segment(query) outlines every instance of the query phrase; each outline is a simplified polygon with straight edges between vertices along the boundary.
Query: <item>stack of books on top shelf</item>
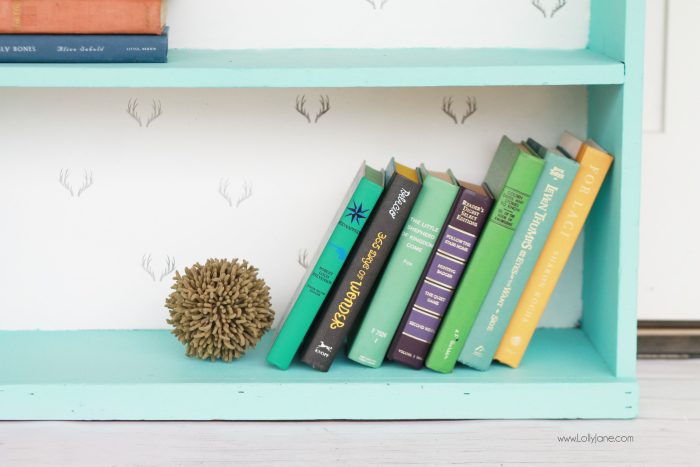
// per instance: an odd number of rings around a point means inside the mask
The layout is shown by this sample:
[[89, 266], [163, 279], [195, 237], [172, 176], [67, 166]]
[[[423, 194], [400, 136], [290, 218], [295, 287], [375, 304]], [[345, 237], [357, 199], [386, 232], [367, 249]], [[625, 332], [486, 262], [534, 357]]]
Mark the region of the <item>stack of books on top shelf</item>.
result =
[[0, 0], [0, 63], [163, 63], [167, 61], [168, 43], [168, 30], [165, 24], [165, 0]]
[[514, 368], [519, 364], [614, 158], [591, 141], [583, 142], [566, 132], [556, 148], [548, 149], [531, 139], [520, 145], [503, 136], [482, 186], [458, 181], [451, 171], [439, 173], [429, 171], [423, 166], [416, 170], [391, 161], [385, 172], [362, 166], [292, 300], [267, 358], [269, 363], [286, 370], [298, 352], [304, 364], [325, 372], [347, 342], [349, 360], [377, 369], [387, 359], [418, 369], [424, 366], [441, 373], [451, 373], [457, 361], [479, 370], [487, 370], [494, 359]]

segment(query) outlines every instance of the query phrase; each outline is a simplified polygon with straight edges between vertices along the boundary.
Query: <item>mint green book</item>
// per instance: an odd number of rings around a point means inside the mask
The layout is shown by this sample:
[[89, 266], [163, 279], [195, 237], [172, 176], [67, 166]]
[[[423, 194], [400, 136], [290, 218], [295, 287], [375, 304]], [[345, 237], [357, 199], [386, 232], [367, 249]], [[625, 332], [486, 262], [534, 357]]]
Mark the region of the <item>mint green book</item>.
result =
[[465, 272], [455, 293], [428, 355], [426, 367], [439, 372], [448, 373], [453, 370], [468, 335], [511, 241], [527, 204], [543, 169], [544, 163], [543, 159], [521, 144], [514, 143], [507, 137], [503, 136], [486, 176], [485, 183], [491, 191], [496, 201]]
[[283, 369], [288, 368], [302, 343], [312, 323], [337, 277], [340, 270], [383, 191], [384, 179], [383, 173], [368, 166], [363, 162], [338, 211], [334, 217], [326, 233], [314, 258], [308, 268], [287, 309], [267, 358], [269, 363]]
[[417, 198], [386, 267], [351, 346], [349, 354], [350, 359], [367, 366], [375, 368], [379, 367], [382, 363], [410, 299], [423, 271], [452, 206], [459, 189], [458, 185], [451, 172], [443, 173], [428, 172], [422, 165], [419, 172], [423, 181], [423, 187]]
[[544, 168], [504, 257], [479, 312], [459, 358], [461, 363], [482, 371], [488, 369], [543, 248], [550, 231], [578, 170], [578, 162], [556, 149], [548, 150], [531, 139], [526, 143], [532, 150], [544, 157]]

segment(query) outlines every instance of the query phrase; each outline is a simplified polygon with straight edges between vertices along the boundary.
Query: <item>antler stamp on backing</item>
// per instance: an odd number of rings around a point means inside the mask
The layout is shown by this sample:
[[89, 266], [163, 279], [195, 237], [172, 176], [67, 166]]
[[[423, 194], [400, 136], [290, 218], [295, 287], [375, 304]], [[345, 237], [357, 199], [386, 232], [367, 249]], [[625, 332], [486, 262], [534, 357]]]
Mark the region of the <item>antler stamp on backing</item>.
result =
[[[219, 194], [227, 203], [231, 208], [234, 205], [232, 196], [229, 191], [230, 183], [228, 179], [221, 179], [219, 183]], [[244, 202], [253, 196], [253, 189], [252, 184], [246, 181], [243, 185], [241, 193], [236, 201], [235, 206], [237, 208]]]
[[376, 9], [382, 10], [384, 7], [389, 1], [390, 0], [364, 0], [371, 5], [372, 5], [373, 9], [378, 10]]
[[548, 14], [547, 8], [543, 5], [542, 0], [532, 0], [532, 5], [541, 12], [544, 18], [553, 18], [557, 12], [566, 6], [568, 0], [557, 0], [553, 6], [550, 12]]
[[157, 277], [152, 267], [152, 258], [151, 254], [144, 254], [141, 261], [141, 266], [142, 270], [146, 272], [153, 282], [161, 282], [167, 277], [175, 271], [176, 265], [174, 257], [166, 255], [166, 259], [165, 266], [161, 272]]
[[[138, 123], [139, 127], [144, 127], [143, 120], [138, 110], [138, 106], [139, 104], [137, 99], [130, 99], [127, 105], [126, 111], [129, 116]], [[145, 127], [148, 128], [154, 121], [160, 117], [163, 113], [162, 105], [160, 100], [153, 99], [151, 107], [151, 112], [146, 121]]]
[[299, 250], [298, 255], [297, 262], [302, 268], [307, 269], [309, 266], [309, 260], [308, 258], [309, 254], [308, 250], [304, 249], [305, 250]]
[[296, 99], [295, 110], [306, 119], [309, 124], [314, 123], [318, 123], [319, 119], [324, 115], [329, 112], [330, 108], [330, 100], [328, 95], [321, 95], [319, 101], [320, 107], [312, 120], [310, 113], [306, 107], [306, 95], [298, 95]]
[[442, 104], [442, 112], [448, 116], [456, 125], [460, 124], [464, 124], [468, 118], [472, 116], [477, 110], [477, 102], [475, 97], [471, 96], [466, 99], [466, 112], [458, 117], [453, 108], [453, 97], [444, 97]]
[[58, 180], [61, 186], [69, 193], [71, 197], [80, 197], [92, 186], [94, 182], [93, 173], [89, 170], [85, 170], [83, 180], [80, 188], [76, 191], [73, 186], [71, 182], [70, 169], [61, 169]]

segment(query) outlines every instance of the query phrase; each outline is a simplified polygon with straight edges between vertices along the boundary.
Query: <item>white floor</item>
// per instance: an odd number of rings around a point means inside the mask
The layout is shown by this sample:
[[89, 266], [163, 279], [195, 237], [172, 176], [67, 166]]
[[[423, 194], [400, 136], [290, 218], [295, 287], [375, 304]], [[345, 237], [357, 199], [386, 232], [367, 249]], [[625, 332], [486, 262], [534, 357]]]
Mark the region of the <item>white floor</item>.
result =
[[[470, 463], [485, 465], [545, 464], [594, 465], [611, 464], [700, 465], [700, 360], [678, 361], [639, 361], [639, 376], [641, 387], [641, 411], [639, 419], [628, 421], [507, 421], [411, 422], [285, 422], [281, 423], [171, 422], [126, 423], [122, 422], [0, 422], [0, 467], [59, 465], [96, 467], [100, 466], [231, 465], [267, 465], [284, 462], [290, 465], [444, 465]], [[632, 436], [634, 441], [596, 444], [561, 442], [557, 436], [577, 435]]]

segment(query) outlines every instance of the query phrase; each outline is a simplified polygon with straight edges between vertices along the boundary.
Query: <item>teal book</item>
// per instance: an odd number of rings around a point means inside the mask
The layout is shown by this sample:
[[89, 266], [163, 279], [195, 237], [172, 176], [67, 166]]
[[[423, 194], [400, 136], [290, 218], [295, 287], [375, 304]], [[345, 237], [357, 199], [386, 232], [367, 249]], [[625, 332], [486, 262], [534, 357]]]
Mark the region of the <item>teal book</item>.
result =
[[556, 149], [548, 150], [530, 138], [526, 146], [544, 158], [544, 167], [518, 225], [508, 248], [476, 318], [459, 358], [461, 363], [482, 371], [488, 369], [541, 252], [558, 213], [578, 171], [579, 164], [569, 156]]
[[355, 328], [372, 296], [372, 292], [382, 276], [383, 271], [400, 236], [421, 188], [418, 170], [397, 163], [392, 159], [385, 172], [386, 181], [384, 191], [355, 246], [322, 307], [300, 353], [301, 361], [318, 371], [328, 371], [336, 357], [344, 347], [347, 338]]
[[269, 363], [282, 369], [287, 369], [294, 358], [346, 259], [374, 208], [383, 190], [384, 182], [383, 172], [373, 169], [363, 163], [331, 223], [322, 241], [319, 249], [307, 270], [287, 309], [267, 358]]
[[350, 347], [349, 358], [364, 365], [375, 368], [381, 365], [408, 304], [417, 285], [449, 213], [459, 189], [457, 182], [451, 172], [443, 173], [428, 172], [422, 165], [419, 169], [423, 185], [384, 271], [383, 275], [367, 308], [365, 315]]
[[496, 200], [468, 265], [457, 288], [428, 354], [425, 366], [433, 370], [444, 373], [452, 372], [484, 300], [511, 241], [535, 186], [543, 170], [544, 160], [524, 145], [512, 142], [507, 136], [503, 136], [487, 173], [485, 182]]

